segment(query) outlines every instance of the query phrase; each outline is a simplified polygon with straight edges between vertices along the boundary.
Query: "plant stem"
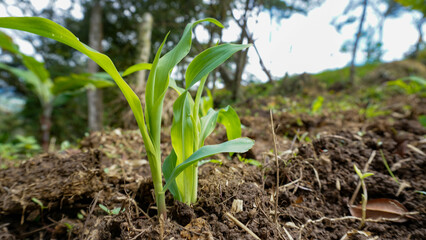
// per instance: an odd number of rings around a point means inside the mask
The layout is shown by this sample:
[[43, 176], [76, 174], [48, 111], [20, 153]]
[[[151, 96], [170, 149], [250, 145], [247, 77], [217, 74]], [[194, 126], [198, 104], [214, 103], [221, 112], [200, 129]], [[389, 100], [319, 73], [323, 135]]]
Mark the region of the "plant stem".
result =
[[154, 155], [154, 154], [148, 152], [148, 160], [149, 160], [152, 177], [154, 188], [155, 197], [157, 208], [158, 216], [162, 215], [164, 219], [167, 219], [167, 211], [165, 201], [165, 192], [163, 191], [162, 178], [161, 168], [161, 164], [158, 167], [157, 163], [159, 162], [161, 163], [161, 152], [158, 153]]
[[360, 228], [362, 228], [364, 226], [366, 217], [366, 207], [368, 199], [367, 190], [365, 183], [363, 179], [361, 179], [361, 183], [363, 191], [362, 198], [362, 217], [360, 225], [359, 229]]
[[158, 193], [156, 190], [156, 189], [154, 184], [154, 190], [156, 193], [156, 201], [158, 216], [161, 217], [162, 215], [163, 219], [167, 219], [167, 211], [165, 201], [165, 192], [162, 191], [162, 187], [161, 185], [161, 189]]
[[191, 203], [195, 203], [197, 200], [198, 181], [198, 164], [196, 163], [194, 164], [193, 179], [193, 183], [192, 192]]

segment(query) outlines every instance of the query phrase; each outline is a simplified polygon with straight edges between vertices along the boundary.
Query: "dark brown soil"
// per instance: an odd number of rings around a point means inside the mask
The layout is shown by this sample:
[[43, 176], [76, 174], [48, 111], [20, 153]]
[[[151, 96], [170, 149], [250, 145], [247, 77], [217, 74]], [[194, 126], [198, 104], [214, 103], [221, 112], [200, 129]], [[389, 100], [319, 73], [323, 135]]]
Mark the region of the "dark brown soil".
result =
[[[42, 155], [24, 162], [19, 166], [0, 171], [0, 239], [161, 239], [257, 239], [318, 239], [426, 239], [426, 196], [420, 192], [426, 190], [426, 130], [416, 120], [417, 114], [424, 114], [425, 99], [405, 98], [397, 101], [409, 101], [414, 107], [410, 110], [401, 110], [403, 105], [393, 104], [395, 115], [367, 120], [353, 111], [316, 116], [279, 113], [274, 114], [279, 160], [279, 192], [277, 210], [274, 201], [277, 170], [273, 152], [274, 144], [268, 112], [261, 112], [256, 116], [241, 117], [245, 128], [242, 134], [256, 140], [256, 144], [252, 150], [242, 156], [247, 159], [252, 158], [262, 163], [263, 167], [255, 166], [228, 155], [217, 156], [223, 164], [207, 163], [200, 167], [198, 202], [191, 207], [175, 201], [167, 194], [168, 218], [162, 228], [157, 218], [148, 164], [139, 131], [116, 130], [92, 134], [81, 142], [81, 149]], [[409, 212], [419, 212], [413, 217], [402, 223], [386, 221], [369, 221], [359, 230], [360, 220], [351, 217], [347, 205], [359, 181], [352, 165], [363, 168], [374, 151], [376, 155], [367, 170], [375, 174], [366, 179], [369, 199], [388, 198], [397, 200], [405, 206]], [[224, 130], [220, 127], [208, 141], [209, 144], [225, 140]], [[100, 208], [99, 203], [110, 209], [118, 208], [125, 209], [121, 213], [109, 215]], [[166, 134], [162, 146], [165, 158], [171, 147]], [[397, 179], [398, 183], [391, 177], [383, 162], [382, 153]], [[240, 223], [252, 231], [252, 235], [238, 225]], [[232, 206], [242, 201], [242, 210]], [[312, 140], [298, 139], [305, 134]], [[361, 198], [359, 193], [355, 203], [360, 203]], [[400, 189], [402, 182], [408, 186]], [[275, 223], [275, 212], [279, 218]], [[43, 209], [37, 202], [43, 203]]]

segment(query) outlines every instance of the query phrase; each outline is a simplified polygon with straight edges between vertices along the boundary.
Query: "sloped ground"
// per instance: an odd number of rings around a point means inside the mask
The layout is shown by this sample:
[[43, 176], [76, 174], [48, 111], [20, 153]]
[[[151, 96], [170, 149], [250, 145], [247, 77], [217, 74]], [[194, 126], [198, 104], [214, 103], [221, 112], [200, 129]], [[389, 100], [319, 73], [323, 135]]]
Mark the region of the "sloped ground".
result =
[[[137, 131], [125, 131], [117, 129], [109, 132], [94, 133], [81, 142], [81, 149], [42, 155], [24, 162], [19, 166], [0, 171], [0, 239], [159, 239], [163, 233], [164, 239], [272, 239], [424, 239], [426, 235], [426, 196], [419, 191], [425, 191], [426, 181], [426, 131], [417, 120], [417, 116], [425, 113], [426, 100], [411, 95], [390, 100], [387, 105], [393, 114], [366, 120], [355, 111], [324, 113], [317, 116], [305, 114], [275, 113], [274, 117], [279, 159], [279, 192], [278, 205], [276, 210], [273, 197], [276, 186], [276, 165], [272, 151], [274, 144], [268, 112], [259, 111], [257, 115], [241, 117], [245, 126], [243, 134], [256, 140], [255, 148], [241, 157], [257, 159], [264, 167], [257, 167], [226, 155], [216, 156], [223, 164], [207, 163], [200, 167], [198, 202], [192, 207], [176, 202], [168, 195], [169, 217], [163, 230], [159, 225], [156, 216], [148, 164], [140, 136]], [[367, 221], [366, 226], [359, 230], [360, 221], [351, 217], [347, 205], [358, 183], [358, 178], [353, 169], [354, 163], [362, 170], [374, 151], [376, 154], [367, 170], [375, 174], [366, 179], [369, 199], [390, 198], [400, 201], [410, 212], [419, 212], [403, 223]], [[225, 134], [220, 127], [209, 140], [209, 144], [225, 140]], [[125, 212], [115, 215], [109, 215], [100, 208], [99, 203], [111, 209], [123, 207]], [[171, 147], [168, 135], [164, 135], [162, 146], [165, 158]], [[383, 162], [382, 152], [399, 183], [390, 176]], [[236, 209], [233, 205], [242, 199], [242, 209]], [[403, 104], [411, 104], [412, 108], [406, 110]], [[251, 230], [252, 234], [242, 228], [239, 223]], [[273, 221], [277, 209], [278, 222]], [[360, 193], [355, 202], [360, 201]], [[403, 181], [406, 187], [400, 188]], [[44, 207], [37, 204], [38, 199]]]

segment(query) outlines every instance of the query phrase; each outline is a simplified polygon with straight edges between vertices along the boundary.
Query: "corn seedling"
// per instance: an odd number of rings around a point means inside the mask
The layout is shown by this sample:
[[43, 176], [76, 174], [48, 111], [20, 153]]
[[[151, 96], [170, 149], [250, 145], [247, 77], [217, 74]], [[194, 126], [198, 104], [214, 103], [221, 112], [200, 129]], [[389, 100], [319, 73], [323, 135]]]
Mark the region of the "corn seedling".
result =
[[74, 227], [74, 225], [65, 222], [64, 224], [67, 228], [68, 239], [71, 239], [71, 235]]
[[[188, 67], [185, 76], [185, 89], [174, 88], [180, 95], [173, 105], [173, 121], [171, 131], [171, 137], [173, 149], [171, 153], [165, 160], [163, 167], [163, 173], [166, 180], [165, 190], [169, 189], [176, 199], [187, 204], [195, 203], [197, 199], [198, 175], [198, 167], [197, 162], [202, 159], [217, 153], [226, 152], [244, 152], [250, 149], [254, 142], [247, 138], [241, 138], [241, 122], [235, 110], [231, 106], [216, 111], [210, 108], [205, 116], [200, 117], [201, 97], [208, 74], [214, 69], [230, 57], [234, 53], [250, 46], [248, 45], [224, 44], [207, 49], [195, 57]], [[204, 141], [213, 131], [217, 122], [223, 124], [227, 131], [228, 142], [216, 145], [204, 146]], [[196, 82], [200, 82], [195, 99], [194, 101], [188, 91]], [[219, 22], [214, 22], [219, 26], [222, 26]]]
[[39, 205], [42, 212], [44, 209], [47, 209], [46, 205], [45, 207], [44, 205], [41, 201], [34, 197], [32, 197], [31, 200], [35, 203]]
[[354, 164], [354, 169], [357, 175], [358, 175], [360, 179], [363, 192], [362, 195], [362, 216], [360, 226], [361, 229], [364, 225], [366, 217], [366, 208], [368, 199], [368, 195], [366, 186], [364, 180], [366, 178], [375, 174], [371, 173], [367, 173], [369, 172], [364, 173], [363, 174], [359, 168]]
[[[119, 87], [128, 102], [135, 117], [142, 136], [147, 154], [152, 176], [157, 210], [161, 220], [166, 218], [165, 192], [168, 188], [175, 198], [189, 204], [196, 201], [197, 186], [198, 182], [197, 167], [198, 161], [215, 154], [227, 152], [246, 152], [253, 146], [254, 141], [247, 138], [241, 138], [241, 124], [235, 111], [230, 107], [217, 111], [210, 109], [205, 117], [199, 118], [201, 95], [208, 74], [235, 53], [250, 46], [237, 44], [223, 44], [212, 47], [204, 51], [193, 59], [189, 65], [185, 74], [186, 89], [178, 87], [170, 75], [173, 69], [189, 52], [192, 42], [192, 29], [201, 22], [209, 22], [218, 26], [223, 27], [217, 20], [211, 18], [203, 19], [187, 25], [179, 42], [171, 51], [160, 57], [162, 49], [166, 41], [167, 35], [159, 48], [152, 63], [142, 63], [132, 66], [124, 72], [123, 76], [141, 70], [150, 70], [145, 92], [145, 108], [144, 110], [138, 97], [123, 79], [109, 57], [94, 50], [82, 43], [68, 30], [49, 20], [36, 17], [7, 17], [0, 19], [0, 27], [24, 31], [50, 38], [67, 45], [86, 55], [94, 61], [110, 75]], [[173, 107], [174, 117], [171, 133], [173, 149], [161, 167], [161, 150], [160, 146], [161, 126], [161, 117], [164, 97], [169, 86], [174, 89], [180, 94]], [[228, 141], [217, 145], [204, 146], [204, 140], [214, 129], [217, 122], [224, 124], [227, 130]], [[188, 91], [192, 86], [200, 82], [194, 102]], [[167, 185], [162, 186], [162, 168]]]
[[34, 197], [32, 197], [31, 200], [35, 203], [39, 205], [40, 209], [40, 216], [42, 222], [43, 220], [43, 210], [48, 208], [47, 206], [43, 206], [45, 205], [38, 199]]
[[120, 207], [112, 209], [111, 210], [106, 207], [105, 205], [101, 204], [99, 204], [99, 207], [109, 215], [116, 215], [120, 213], [120, 212], [124, 212], [125, 210], [126, 209], [121, 209]]
[[258, 161], [254, 159], [249, 159], [242, 157], [239, 155], [237, 155], [239, 161], [245, 164], [248, 164], [259, 167], [262, 167], [262, 163], [261, 163]]

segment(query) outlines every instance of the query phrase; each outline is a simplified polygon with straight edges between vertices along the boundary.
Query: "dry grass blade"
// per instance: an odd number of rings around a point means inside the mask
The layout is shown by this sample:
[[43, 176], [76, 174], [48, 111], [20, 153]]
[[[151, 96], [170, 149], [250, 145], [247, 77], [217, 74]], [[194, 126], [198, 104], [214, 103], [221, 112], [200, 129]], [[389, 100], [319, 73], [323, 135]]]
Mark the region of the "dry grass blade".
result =
[[260, 240], [260, 238], [248, 228], [242, 223], [237, 219], [234, 217], [228, 212], [224, 214], [226, 215], [224, 216], [226, 216], [231, 220], [237, 225], [240, 227], [253, 237], [254, 239], [259, 240]]
[[275, 199], [275, 214], [274, 219], [275, 223], [277, 223], [278, 217], [278, 204], [279, 186], [279, 163], [277, 154], [277, 144], [276, 137], [274, 129], [274, 125], [272, 109], [270, 111], [271, 129], [273, 137], [274, 147], [274, 153], [276, 164], [276, 169], [277, 167], [276, 174], [276, 180]]
[[[378, 199], [368, 200], [366, 208], [366, 218], [371, 219], [392, 219], [397, 222], [403, 222], [407, 221], [407, 218], [414, 218], [408, 215], [409, 213], [407, 209], [403, 205], [397, 201], [392, 199], [380, 198], [382, 199]], [[362, 205], [353, 205], [349, 207], [351, 215], [357, 217], [361, 217], [362, 213]]]

